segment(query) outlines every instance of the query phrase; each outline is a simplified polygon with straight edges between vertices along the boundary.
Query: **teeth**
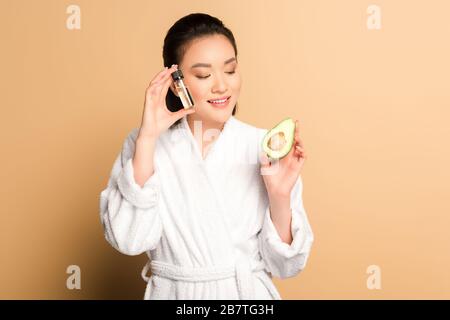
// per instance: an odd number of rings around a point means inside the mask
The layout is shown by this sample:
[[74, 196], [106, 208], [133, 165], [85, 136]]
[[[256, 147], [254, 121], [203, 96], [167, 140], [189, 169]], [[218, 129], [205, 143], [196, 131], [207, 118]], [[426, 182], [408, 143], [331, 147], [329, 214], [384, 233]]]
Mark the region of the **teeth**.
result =
[[210, 100], [211, 103], [222, 103], [226, 101], [228, 99], [225, 99], [221, 100]]

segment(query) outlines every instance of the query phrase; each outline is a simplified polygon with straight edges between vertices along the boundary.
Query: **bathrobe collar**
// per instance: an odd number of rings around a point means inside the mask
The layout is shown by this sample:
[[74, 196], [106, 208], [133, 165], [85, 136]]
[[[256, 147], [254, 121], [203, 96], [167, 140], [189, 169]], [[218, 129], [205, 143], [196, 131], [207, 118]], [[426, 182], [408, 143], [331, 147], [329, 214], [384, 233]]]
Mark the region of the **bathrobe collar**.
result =
[[187, 120], [187, 116], [181, 117], [181, 127], [183, 132], [185, 136], [191, 144], [191, 146], [193, 149], [194, 156], [199, 162], [203, 164], [212, 160], [217, 151], [221, 148], [220, 146], [227, 143], [226, 141], [232, 133], [232, 128], [236, 122], [235, 116], [231, 115], [224, 124], [224, 126], [219, 135], [210, 147], [208, 151], [205, 159], [203, 159], [202, 153], [188, 124]]

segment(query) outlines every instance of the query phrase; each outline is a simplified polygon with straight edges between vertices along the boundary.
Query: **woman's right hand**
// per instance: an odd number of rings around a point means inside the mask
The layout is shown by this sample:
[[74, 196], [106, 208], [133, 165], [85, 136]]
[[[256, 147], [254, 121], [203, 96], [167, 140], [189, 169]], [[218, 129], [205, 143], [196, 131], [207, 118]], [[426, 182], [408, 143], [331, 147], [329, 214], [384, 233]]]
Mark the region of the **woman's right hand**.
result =
[[166, 68], [157, 74], [150, 83], [146, 90], [144, 108], [139, 134], [140, 137], [149, 137], [155, 139], [163, 132], [179, 119], [180, 119], [186, 115], [196, 112], [194, 108], [184, 109], [184, 108], [176, 112], [172, 112], [167, 108], [166, 101], [166, 96], [172, 81], [171, 73], [177, 70], [178, 65], [172, 65], [171, 68]]

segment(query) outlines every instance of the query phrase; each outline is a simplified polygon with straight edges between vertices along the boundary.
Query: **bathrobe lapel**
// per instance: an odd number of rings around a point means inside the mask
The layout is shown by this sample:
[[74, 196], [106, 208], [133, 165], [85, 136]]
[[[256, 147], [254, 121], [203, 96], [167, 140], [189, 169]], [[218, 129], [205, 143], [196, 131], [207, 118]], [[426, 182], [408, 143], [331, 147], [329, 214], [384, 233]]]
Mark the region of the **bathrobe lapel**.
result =
[[225, 207], [225, 200], [223, 194], [220, 189], [220, 185], [218, 182], [220, 179], [219, 175], [224, 172], [226, 172], [231, 164], [226, 161], [225, 153], [228, 151], [223, 149], [229, 144], [228, 139], [232, 138], [234, 128], [235, 120], [233, 116], [230, 116], [216, 140], [210, 148], [204, 160], [200, 149], [188, 125], [186, 117], [183, 117], [181, 123], [186, 138], [192, 146], [194, 161], [196, 161], [199, 172], [203, 175], [207, 185], [206, 187], [212, 192], [212, 196], [214, 199], [214, 208], [222, 219], [228, 235], [228, 240], [231, 246], [235, 241], [230, 230], [231, 223]]
[[219, 215], [223, 222], [224, 227], [228, 236], [229, 249], [233, 260], [229, 263], [234, 263], [235, 273], [239, 293], [241, 299], [249, 299], [254, 296], [255, 291], [252, 276], [252, 266], [249, 260], [249, 256], [239, 249], [239, 239], [235, 239], [231, 231], [232, 219], [227, 212], [225, 205], [225, 198], [220, 187], [220, 182], [225, 178], [227, 173], [234, 164], [232, 155], [234, 143], [233, 139], [237, 136], [235, 130], [239, 129], [236, 125], [236, 119], [232, 116], [230, 116], [219, 136], [211, 147], [205, 159], [202, 158], [201, 152], [189, 127], [185, 116], [182, 120], [182, 125], [187, 138], [194, 147], [194, 155], [199, 162], [199, 170], [204, 174], [208, 186], [213, 194]]

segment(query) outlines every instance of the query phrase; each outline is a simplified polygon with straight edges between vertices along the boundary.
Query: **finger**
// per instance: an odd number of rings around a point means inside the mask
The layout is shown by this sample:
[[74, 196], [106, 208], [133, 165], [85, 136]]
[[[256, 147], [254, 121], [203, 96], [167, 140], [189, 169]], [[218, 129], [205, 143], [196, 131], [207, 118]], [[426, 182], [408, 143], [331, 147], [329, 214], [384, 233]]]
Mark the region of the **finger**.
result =
[[157, 82], [153, 83], [151, 87], [151, 91], [155, 94], [157, 94], [157, 98], [158, 102], [162, 102], [166, 98], [167, 92], [169, 87], [172, 82], [171, 73], [177, 69], [177, 65], [172, 65], [172, 67], [168, 69], [166, 73]]
[[261, 167], [264, 168], [270, 167], [271, 164], [270, 160], [265, 152], [262, 152], [261, 155], [260, 159]]
[[304, 148], [300, 147], [302, 146], [297, 145], [292, 149], [295, 149], [295, 154], [297, 155], [302, 153], [303, 151], [304, 153]]
[[300, 168], [303, 166], [306, 159], [306, 157], [303, 157], [299, 159], [298, 164]]
[[155, 83], [163, 76], [165, 72], [167, 72], [168, 67], [165, 67], [164, 69], [157, 74], [155, 76], [150, 82], [149, 86]]
[[162, 81], [168, 72], [169, 69], [166, 70], [156, 79], [150, 83], [150, 87], [155, 86], [156, 86], [162, 83], [164, 81]]
[[160, 92], [162, 87], [161, 84], [154, 84], [147, 88], [146, 93], [146, 101], [154, 100], [155, 101], [159, 101], [160, 97]]
[[157, 83], [165, 83], [167, 80], [168, 79], [172, 80], [171, 74], [178, 69], [178, 65], [172, 65], [172, 67], [168, 69], [167, 70], [158, 81]]
[[174, 122], [189, 114], [195, 113], [196, 109], [192, 107], [187, 109], [184, 108], [175, 112], [173, 112], [171, 116], [173, 117], [173, 122]]
[[166, 67], [150, 82], [150, 85], [154, 85], [162, 81], [164, 81], [164, 79], [174, 71], [176, 70], [176, 66], [178, 65], [172, 65], [170, 68]]
[[294, 140], [293, 146], [292, 144], [291, 148], [286, 156], [286, 158], [289, 158], [293, 155], [295, 155], [295, 146], [296, 144]]
[[172, 73], [178, 69], [178, 65], [176, 64], [173, 65], [169, 68], [168, 68], [167, 72], [163, 75], [163, 79], [164, 78], [170, 77]]
[[307, 158], [306, 153], [304, 150], [305, 149], [296, 148], [296, 156], [298, 161], [302, 161], [300, 160], [305, 159]]
[[169, 72], [169, 74], [164, 77], [158, 85], [161, 85], [160, 98], [161, 99], [165, 99], [166, 96], [170, 86], [171, 85], [173, 81]]
[[295, 150], [294, 155], [295, 160], [298, 161], [301, 157], [301, 152], [297, 150]]
[[295, 122], [295, 139], [296, 145], [299, 144], [300, 144], [300, 136], [299, 123], [297, 119]]
[[299, 134], [295, 136], [295, 145], [297, 146], [301, 146], [299, 147], [304, 148], [304, 144], [302, 140], [299, 135]]

